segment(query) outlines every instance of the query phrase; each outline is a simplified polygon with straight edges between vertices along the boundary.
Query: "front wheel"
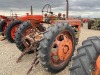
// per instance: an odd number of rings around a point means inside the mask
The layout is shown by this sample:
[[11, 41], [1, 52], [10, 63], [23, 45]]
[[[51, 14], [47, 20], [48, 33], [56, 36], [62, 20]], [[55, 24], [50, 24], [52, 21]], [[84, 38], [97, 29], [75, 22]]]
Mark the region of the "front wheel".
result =
[[54, 26], [49, 27], [49, 28], [48, 30], [44, 32], [44, 36], [43, 37], [40, 41], [40, 44], [38, 48], [39, 52], [39, 55], [40, 61], [44, 68], [48, 71], [53, 73], [57, 73], [63, 70], [68, 64], [71, 59], [72, 56], [75, 49], [76, 39], [75, 40], [75, 35], [74, 31], [71, 26], [70, 26], [66, 23], [58, 23]]

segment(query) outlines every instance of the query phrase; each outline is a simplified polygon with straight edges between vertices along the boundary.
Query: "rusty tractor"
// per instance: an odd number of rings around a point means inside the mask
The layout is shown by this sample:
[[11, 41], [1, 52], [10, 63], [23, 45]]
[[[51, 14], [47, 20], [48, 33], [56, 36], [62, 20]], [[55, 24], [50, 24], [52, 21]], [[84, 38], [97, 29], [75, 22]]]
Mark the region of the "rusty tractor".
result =
[[19, 25], [25, 21], [27, 21], [29, 19], [36, 19], [34, 18], [41, 20], [43, 20], [42, 15], [33, 15], [32, 6], [31, 7], [31, 14], [28, 13], [27, 12], [25, 16], [18, 17], [16, 13], [14, 18], [13, 16], [11, 19], [8, 19], [4, 18], [6, 19], [2, 18], [5, 20], [2, 20], [0, 26], [0, 30], [3, 35], [4, 37], [5, 35], [4, 39], [6, 39], [10, 42], [13, 43], [14, 42], [15, 34], [16, 31]]
[[88, 23], [88, 29], [99, 30], [100, 30], [100, 19], [98, 18], [93, 18], [95, 19], [91, 19]]
[[78, 48], [77, 52], [78, 52], [76, 56], [74, 57], [73, 58], [73, 63], [71, 68], [70, 69], [71, 73], [70, 71], [70, 75], [100, 75], [100, 37], [98, 36], [93, 36], [95, 37], [90, 37], [86, 39], [88, 40], [83, 41], [82, 46]]
[[17, 63], [18, 63], [24, 55], [28, 53], [33, 52], [36, 54], [34, 59], [31, 65], [32, 65], [27, 74], [29, 74], [33, 67], [36, 67], [39, 62], [42, 64], [42, 65], [48, 72], [57, 73], [63, 70], [68, 64], [71, 59], [72, 56], [75, 49], [75, 45], [78, 43], [80, 30], [81, 28], [81, 20], [75, 20], [77, 19], [69, 20], [68, 19], [68, 0], [65, 1], [67, 1], [67, 5], [66, 18], [64, 18], [65, 16], [64, 14], [62, 18], [60, 13], [59, 15], [61, 16], [59, 17], [56, 15], [51, 11], [51, 5], [47, 4], [43, 7], [42, 12], [43, 16], [43, 20], [35, 19], [29, 19], [28, 21], [24, 22], [21, 24], [16, 32], [15, 37], [15, 41], [16, 45], [21, 52], [22, 50], [21, 56], [18, 58]]
[[33, 14], [29, 15], [28, 12], [26, 16], [24, 16], [18, 17], [16, 20], [12, 21], [7, 25], [6, 30], [6, 38], [9, 42], [13, 43], [14, 41], [15, 36], [15, 32], [16, 32], [18, 27], [20, 26], [18, 25], [22, 25], [20, 24], [30, 19], [35, 19], [35, 18], [40, 20], [44, 20], [43, 19], [42, 15], [31, 15]]

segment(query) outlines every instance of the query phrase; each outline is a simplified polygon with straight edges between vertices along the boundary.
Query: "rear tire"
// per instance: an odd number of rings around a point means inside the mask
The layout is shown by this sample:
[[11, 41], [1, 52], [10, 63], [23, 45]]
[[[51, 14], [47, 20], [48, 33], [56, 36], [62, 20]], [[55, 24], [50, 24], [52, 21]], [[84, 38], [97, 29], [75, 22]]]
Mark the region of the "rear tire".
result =
[[6, 37], [9, 42], [13, 43], [14, 42], [14, 38], [13, 40], [11, 33], [12, 29], [16, 26], [19, 26], [22, 22], [23, 21], [16, 20], [11, 22], [10, 23], [7, 27], [6, 30]]
[[[45, 69], [46, 70], [49, 72], [56, 73], [57, 73], [63, 70], [68, 64], [71, 59], [72, 56], [75, 49], [76, 40], [74, 30], [73, 31], [72, 27], [65, 23], [58, 23], [54, 26], [51, 26], [48, 30], [44, 32], [44, 36], [43, 37], [40, 41], [40, 44], [38, 48], [39, 52], [39, 54], [40, 62]], [[51, 48], [53, 43], [55, 39], [63, 30], [64, 30], [70, 33], [73, 40], [72, 51], [72, 52], [68, 58], [68, 60], [67, 58], [64, 62], [63, 60], [63, 65], [61, 64], [59, 65], [58, 63], [58, 66], [56, 66], [53, 64], [51, 64], [51, 56], [50, 58]]]
[[88, 29], [92, 29], [91, 28], [93, 21], [94, 20], [90, 20], [89, 22], [88, 20]]
[[1, 20], [0, 23], [0, 32], [3, 32], [4, 31], [3, 28], [6, 23], [7, 25], [6, 20]]
[[70, 69], [70, 75], [91, 75], [93, 70], [95, 69], [95, 65], [96, 63], [95, 62], [97, 59], [100, 53], [100, 37], [98, 37], [94, 36], [96, 37], [91, 37], [84, 41], [83, 42], [81, 47], [79, 47], [77, 51], [78, 51], [76, 56], [74, 57], [73, 58], [73, 63], [71, 68]]
[[[15, 35], [15, 41], [16, 45], [20, 51], [24, 51], [25, 47], [22, 41], [21, 42], [22, 36], [22, 35], [25, 31], [26, 30], [29, 28], [33, 28], [32, 27], [29, 21], [25, 22], [23, 22], [19, 27]], [[44, 28], [41, 24], [39, 27], [40, 31], [44, 31], [44, 29], [42, 28]], [[37, 29], [38, 29], [38, 28], [37, 27]]]

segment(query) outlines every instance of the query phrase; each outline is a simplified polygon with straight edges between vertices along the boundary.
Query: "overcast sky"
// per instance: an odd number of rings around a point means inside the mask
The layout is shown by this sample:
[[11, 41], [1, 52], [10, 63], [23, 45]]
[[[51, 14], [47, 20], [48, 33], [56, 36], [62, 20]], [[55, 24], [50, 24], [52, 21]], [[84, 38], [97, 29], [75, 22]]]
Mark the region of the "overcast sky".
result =
[[[66, 5], [66, 0], [0, 0], [0, 14], [6, 15], [10, 15], [10, 10], [12, 10], [15, 12], [13, 13], [18, 13], [20, 15], [24, 15], [25, 13], [30, 11], [30, 7], [32, 4], [33, 8], [34, 14], [41, 14], [42, 7], [46, 4], [50, 4], [52, 7], [52, 11], [56, 12], [54, 13], [62, 12], [60, 13], [65, 13]], [[70, 8], [69, 6], [70, 14], [71, 15], [81, 16], [85, 17], [83, 16], [87, 17], [89, 16], [90, 17], [100, 17], [100, 1], [98, 0], [69, 0]]]

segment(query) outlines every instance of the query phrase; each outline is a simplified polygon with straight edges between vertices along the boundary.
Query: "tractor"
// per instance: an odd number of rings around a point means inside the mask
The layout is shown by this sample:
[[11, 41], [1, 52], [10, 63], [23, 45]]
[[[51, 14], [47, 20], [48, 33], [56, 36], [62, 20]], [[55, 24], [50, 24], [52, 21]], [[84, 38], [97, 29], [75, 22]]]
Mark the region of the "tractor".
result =
[[72, 66], [70, 69], [70, 75], [100, 75], [100, 37], [98, 36], [92, 36], [94, 37], [90, 37], [86, 39], [86, 40], [82, 42], [82, 46], [77, 49], [77, 55], [73, 57], [73, 61]]
[[13, 43], [14, 42], [15, 34], [16, 31], [19, 25], [24, 22], [28, 20], [29, 19], [35, 19], [36, 18], [40, 20], [43, 20], [42, 15], [33, 15], [32, 6], [31, 7], [31, 15], [28, 13], [27, 12], [25, 16], [18, 17], [16, 13], [14, 18], [13, 16], [11, 19], [9, 19], [5, 20], [5, 19], [0, 22], [0, 30], [3, 35], [4, 36], [6, 37], [3, 39], [7, 39], [9, 42]]
[[4, 37], [4, 33], [5, 35], [7, 25], [12, 21], [13, 21], [18, 18], [17, 14], [14, 15], [12, 9], [10, 12], [10, 16], [9, 17], [2, 15], [0, 15], [0, 32]]
[[100, 18], [93, 18], [95, 19], [91, 19], [88, 23], [88, 29], [99, 30], [100, 30]]
[[83, 23], [88, 23], [90, 19], [88, 18], [84, 18], [83, 21]]
[[31, 15], [33, 14], [29, 15], [29, 13], [25, 13], [28, 15], [24, 16], [18, 17], [16, 20], [12, 21], [7, 25], [5, 35], [7, 40], [12, 43], [14, 42], [15, 35], [15, 31], [16, 32], [18, 27], [20, 26], [18, 25], [22, 25], [20, 24], [30, 19], [36, 19], [34, 18], [41, 20], [43, 20], [42, 15]]
[[80, 30], [81, 30], [81, 20], [77, 20], [75, 19], [71, 20], [69, 19], [68, 21], [68, 7], [69, 5], [68, 0], [66, 0], [67, 6], [66, 14], [66, 18], [64, 18], [65, 16], [64, 14], [62, 18], [60, 13], [58, 16], [54, 14], [51, 10], [51, 5], [47, 4], [43, 7], [42, 12], [43, 16], [43, 20], [40, 20], [36, 18], [34, 19], [30, 19], [27, 21], [22, 23], [18, 28], [15, 34], [15, 41], [16, 45], [20, 51], [22, 51], [21, 55], [16, 62], [18, 63], [25, 54], [33, 53], [37, 54], [36, 55], [31, 65], [32, 65], [28, 72], [27, 73], [29, 74], [33, 67], [37, 67], [35, 66], [40, 62], [44, 68], [44, 69], [48, 71], [48, 72], [57, 73], [61, 71], [67, 66], [73, 55], [75, 49], [75, 45], [78, 43]]

